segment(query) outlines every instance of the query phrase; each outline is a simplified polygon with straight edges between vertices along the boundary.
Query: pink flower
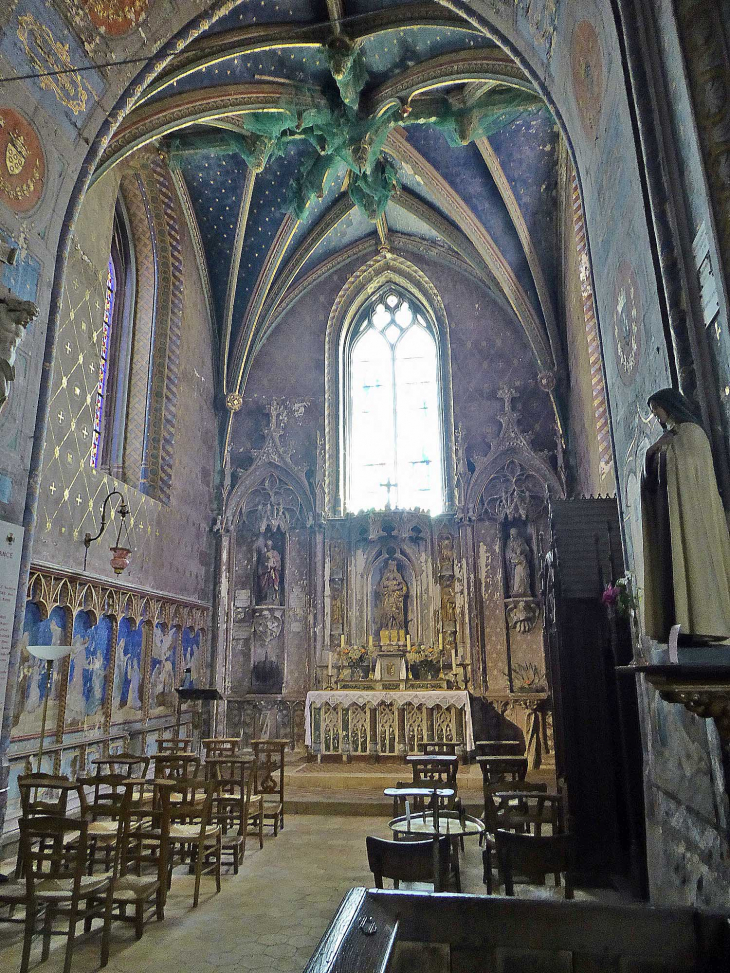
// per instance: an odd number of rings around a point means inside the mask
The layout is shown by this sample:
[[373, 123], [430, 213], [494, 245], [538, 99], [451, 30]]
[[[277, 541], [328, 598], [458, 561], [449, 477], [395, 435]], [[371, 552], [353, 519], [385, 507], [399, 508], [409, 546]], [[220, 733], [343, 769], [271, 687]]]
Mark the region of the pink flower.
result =
[[606, 606], [615, 606], [618, 601], [620, 594], [620, 589], [616, 586], [608, 584], [603, 593], [601, 599], [602, 604]]

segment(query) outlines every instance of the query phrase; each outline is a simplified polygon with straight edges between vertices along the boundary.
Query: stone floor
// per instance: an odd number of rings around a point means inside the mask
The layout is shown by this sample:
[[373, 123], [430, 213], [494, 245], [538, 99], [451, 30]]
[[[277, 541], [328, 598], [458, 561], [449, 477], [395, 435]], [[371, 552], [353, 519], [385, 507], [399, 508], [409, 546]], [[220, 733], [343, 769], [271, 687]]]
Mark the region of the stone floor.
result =
[[[214, 878], [204, 878], [200, 906], [192, 908], [192, 879], [180, 869], [175, 873], [163, 923], [150, 922], [141, 941], [135, 941], [131, 925], [113, 924], [109, 973], [175, 973], [205, 971], [270, 971], [301, 973], [345, 892], [353, 886], [372, 884], [365, 851], [366, 834], [388, 834], [383, 818], [347, 817], [337, 821], [328, 816], [288, 816], [284, 830], [277, 838], [267, 837], [261, 851], [254, 837], [248, 840], [245, 859], [237, 877], [225, 869], [221, 894], [215, 895]], [[0, 970], [6, 973], [20, 969], [20, 928], [0, 923]], [[86, 973], [98, 967], [99, 936], [77, 944], [73, 967], [75, 973]], [[40, 968], [46, 973], [61, 971], [64, 939], [56, 938], [50, 960]], [[40, 942], [33, 952], [33, 966], [40, 960]], [[470, 858], [480, 861], [477, 846], [470, 850]]]
[[[267, 837], [262, 851], [252, 838], [238, 876], [225, 869], [221, 894], [215, 895], [213, 877], [204, 878], [200, 906], [192, 908], [192, 879], [179, 869], [175, 874], [163, 923], [150, 922], [141, 941], [136, 942], [131, 926], [113, 923], [109, 973], [229, 973], [251, 971], [279, 973], [301, 973], [346, 891], [354, 886], [371, 884], [364, 841], [367, 834], [389, 836], [385, 818], [296, 815], [287, 817], [285, 830], [276, 838]], [[463, 892], [485, 894], [481, 879], [481, 856], [475, 839], [467, 840], [461, 868]], [[12, 973], [20, 968], [20, 927], [0, 923], [0, 971]], [[73, 973], [90, 973], [98, 968], [100, 936], [78, 939], [73, 962]], [[57, 937], [48, 963], [40, 965], [40, 941], [34, 947], [30, 968], [49, 973], [61, 973], [65, 940]], [[562, 894], [559, 890], [535, 889], [530, 894]], [[518, 886], [518, 894], [528, 891]]]

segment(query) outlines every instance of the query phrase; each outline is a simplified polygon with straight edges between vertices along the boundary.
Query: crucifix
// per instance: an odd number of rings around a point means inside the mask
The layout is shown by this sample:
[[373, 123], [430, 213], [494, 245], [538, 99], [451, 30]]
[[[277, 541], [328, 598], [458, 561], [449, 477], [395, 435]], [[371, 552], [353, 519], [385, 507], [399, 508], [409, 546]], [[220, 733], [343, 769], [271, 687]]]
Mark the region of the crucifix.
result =
[[397, 483], [391, 483], [389, 476], [387, 482], [379, 484], [380, 486], [386, 488], [387, 492], [387, 496], [386, 509], [391, 509], [390, 498], [390, 491], [396, 487], [397, 487]]

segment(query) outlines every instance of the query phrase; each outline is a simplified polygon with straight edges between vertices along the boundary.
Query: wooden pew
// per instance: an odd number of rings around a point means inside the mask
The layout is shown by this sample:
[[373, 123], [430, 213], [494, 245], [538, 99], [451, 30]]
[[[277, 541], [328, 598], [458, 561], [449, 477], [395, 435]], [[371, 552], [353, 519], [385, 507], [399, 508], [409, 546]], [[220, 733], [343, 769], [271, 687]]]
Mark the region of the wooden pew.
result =
[[726, 973], [730, 968], [730, 915], [706, 912], [686, 907], [658, 908], [643, 904], [610, 905], [588, 902], [536, 900], [357, 888], [347, 893], [304, 973], [458, 973], [491, 973], [497, 971], [532, 973], [650, 973]]

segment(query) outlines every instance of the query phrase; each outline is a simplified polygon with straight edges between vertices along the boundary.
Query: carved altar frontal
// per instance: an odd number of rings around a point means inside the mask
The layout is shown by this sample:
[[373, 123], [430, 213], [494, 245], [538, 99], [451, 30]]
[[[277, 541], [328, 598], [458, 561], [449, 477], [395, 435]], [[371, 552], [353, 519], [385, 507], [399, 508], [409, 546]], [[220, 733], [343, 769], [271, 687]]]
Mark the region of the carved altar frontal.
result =
[[392, 691], [372, 689], [361, 690], [315, 691], [307, 693], [305, 708], [305, 743], [309, 753], [319, 759], [328, 756], [341, 756], [344, 760], [354, 756], [395, 756], [418, 752], [423, 742], [457, 743], [457, 749], [462, 755], [474, 749], [474, 739], [469, 694], [463, 691], [434, 691], [414, 689], [406, 691]]

